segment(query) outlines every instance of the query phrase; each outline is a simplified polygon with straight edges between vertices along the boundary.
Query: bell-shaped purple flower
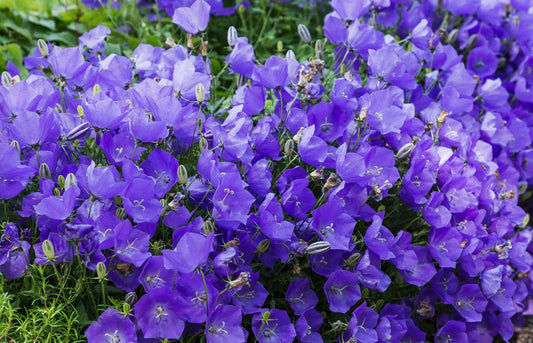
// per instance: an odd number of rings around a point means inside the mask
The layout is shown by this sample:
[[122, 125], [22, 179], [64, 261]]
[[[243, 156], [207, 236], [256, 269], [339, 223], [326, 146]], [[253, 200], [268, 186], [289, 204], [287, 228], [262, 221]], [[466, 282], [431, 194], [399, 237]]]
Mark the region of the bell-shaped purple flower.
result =
[[324, 285], [324, 291], [328, 300], [330, 310], [334, 312], [346, 313], [350, 308], [352, 306], [357, 303], [361, 297], [361, 292], [358, 283], [358, 279], [355, 273], [340, 269], [338, 269], [329, 276], [328, 279]]
[[483, 313], [488, 303], [487, 299], [484, 297], [477, 284], [463, 284], [455, 295], [455, 301], [453, 304], [454, 307], [461, 316], [468, 322], [477, 322], [481, 321], [483, 317]]
[[240, 326], [242, 318], [240, 309], [236, 306], [230, 305], [220, 305], [209, 316], [206, 323], [205, 336], [208, 343], [218, 343], [233, 342], [237, 343], [246, 341], [246, 335], [244, 329]]
[[140, 166], [145, 174], [153, 177], [156, 181], [154, 191], [156, 196], [163, 198], [166, 194], [178, 180], [177, 178], [177, 174], [179, 163], [174, 156], [167, 152], [159, 149], [154, 149], [147, 158]]
[[345, 213], [344, 213], [342, 201], [336, 197], [331, 197], [328, 202], [312, 212], [313, 218], [313, 228], [322, 239], [330, 243], [332, 249], [349, 250], [350, 242], [356, 222], [352, 217]]
[[314, 291], [310, 289], [310, 284], [308, 278], [303, 278], [301, 279], [296, 279], [290, 283], [286, 293], [285, 297], [289, 303], [295, 314], [299, 316], [303, 314], [308, 310], [315, 307], [318, 302], [318, 298]]
[[466, 331], [466, 326], [464, 322], [452, 320], [449, 321], [442, 327], [438, 330], [435, 336], [435, 342], [440, 343], [456, 342], [461, 343], [465, 343], [469, 342], [468, 337]]
[[36, 172], [33, 168], [20, 164], [20, 158], [16, 149], [9, 144], [0, 143], [0, 160], [4, 162], [0, 164], [0, 198], [5, 199], [9, 199], [19, 194], [24, 189]]
[[212, 233], [207, 236], [193, 232], [187, 232], [178, 241], [174, 249], [171, 250], [167, 249], [162, 251], [164, 258], [164, 267], [170, 270], [176, 270], [181, 273], [186, 274], [190, 273], [207, 260], [209, 254], [213, 249], [214, 234]]
[[196, 34], [204, 31], [207, 27], [209, 21], [210, 13], [211, 6], [207, 2], [203, 0], [197, 0], [188, 7], [180, 7], [175, 9], [172, 18], [172, 22], [176, 24], [182, 28], [182, 29], [191, 34]]
[[296, 331], [288, 315], [285, 311], [276, 309], [269, 309], [271, 310], [262, 309], [260, 313], [254, 315], [252, 319], [252, 329], [259, 343], [273, 343], [292, 342], [296, 336]]
[[113, 308], [107, 308], [99, 317], [97, 321], [92, 323], [85, 332], [88, 342], [89, 343], [116, 342], [127, 342], [134, 343], [138, 342], [135, 326], [129, 317], [125, 316], [115, 309]]

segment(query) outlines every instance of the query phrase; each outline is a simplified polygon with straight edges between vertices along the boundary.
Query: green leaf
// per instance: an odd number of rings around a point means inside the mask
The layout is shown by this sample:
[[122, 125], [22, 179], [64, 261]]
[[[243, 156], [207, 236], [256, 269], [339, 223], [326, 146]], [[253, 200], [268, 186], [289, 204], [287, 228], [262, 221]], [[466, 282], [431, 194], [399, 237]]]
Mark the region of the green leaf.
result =
[[33, 24], [46, 28], [52, 31], [56, 30], [56, 25], [54, 20], [32, 16], [28, 16], [28, 21]]
[[0, 53], [2, 56], [5, 62], [10, 61], [18, 67], [20, 68], [22, 66], [23, 60], [23, 56], [21, 47], [17, 44], [13, 43], [0, 47]]

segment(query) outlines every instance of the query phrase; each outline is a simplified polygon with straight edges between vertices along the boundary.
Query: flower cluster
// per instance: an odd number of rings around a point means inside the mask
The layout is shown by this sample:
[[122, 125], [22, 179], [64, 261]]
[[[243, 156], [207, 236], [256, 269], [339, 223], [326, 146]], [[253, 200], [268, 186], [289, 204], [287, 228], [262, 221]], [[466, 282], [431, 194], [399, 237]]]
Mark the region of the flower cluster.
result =
[[[125, 292], [135, 292], [140, 297], [125, 314], [109, 307], [86, 332], [89, 342], [149, 342], [203, 334], [208, 342], [245, 342], [250, 335], [263, 342], [323, 342], [327, 331], [343, 342], [487, 342], [498, 336], [508, 341], [529, 307], [532, 292], [533, 238], [526, 211], [519, 205], [519, 198], [532, 183], [533, 98], [528, 95], [533, 86], [533, 21], [527, 1], [474, 1], [332, 0], [322, 28], [335, 57], [328, 63], [323, 40], [316, 40], [314, 56], [273, 55], [259, 65], [251, 41], [229, 28], [226, 66], [238, 85], [233, 95], [217, 107], [207, 106], [218, 95], [204, 36], [211, 14], [222, 14], [221, 1], [194, 0], [176, 8], [164, 5], [173, 22], [190, 34], [185, 47], [170, 40], [168, 49], [141, 43], [130, 57], [103, 54], [109, 29], [100, 26], [80, 37], [80, 47], [62, 48], [40, 41], [33, 55], [24, 60], [30, 74], [22, 81], [15, 67], [2, 75], [0, 94], [0, 196], [17, 216], [0, 237], [0, 271], [8, 280], [23, 276], [29, 264], [56, 264], [78, 258]], [[303, 24], [297, 30], [306, 45], [314, 41]], [[19, 229], [33, 223], [34, 233]], [[326, 327], [328, 317], [341, 319]]]

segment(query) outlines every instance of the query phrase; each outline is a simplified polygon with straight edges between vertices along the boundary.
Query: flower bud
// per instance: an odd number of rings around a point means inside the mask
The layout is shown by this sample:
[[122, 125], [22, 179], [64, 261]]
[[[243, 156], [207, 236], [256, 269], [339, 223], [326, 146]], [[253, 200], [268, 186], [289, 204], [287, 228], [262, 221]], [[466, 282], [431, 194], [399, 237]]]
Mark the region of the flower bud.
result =
[[365, 288], [362, 289], [361, 294], [361, 299], [367, 299], [369, 295], [369, 289], [365, 287]]
[[317, 241], [319, 242], [310, 243], [306, 249], [306, 253], [310, 255], [314, 255], [323, 253], [328, 251], [331, 249], [331, 245], [329, 242], [325, 241]]
[[128, 292], [125, 297], [125, 302], [131, 306], [132, 306], [137, 302], [138, 298], [137, 294], [134, 292]]
[[293, 50], [289, 49], [286, 53], [286, 59], [296, 60], [296, 56]]
[[397, 159], [402, 159], [408, 157], [409, 157], [415, 146], [412, 142], [408, 142], [410, 143], [407, 143], [400, 148], [397, 153], [396, 156]]
[[227, 41], [229, 46], [233, 48], [237, 43], [238, 38], [238, 34], [237, 30], [234, 26], [230, 26], [228, 29], [227, 36]]
[[237, 87], [239, 88], [247, 84], [248, 79], [245, 75], [239, 74], [238, 76], [237, 83]]
[[325, 56], [323, 42], [322, 40], [317, 40], [315, 43], [315, 50], [316, 58], [323, 61], [325, 60]]
[[131, 305], [129, 303], [125, 302], [123, 304], [123, 309], [122, 313], [126, 316], [130, 313], [131, 309]]
[[255, 253], [256, 252], [259, 253], [263, 253], [269, 249], [270, 245], [270, 239], [265, 239], [258, 243]]
[[7, 71], [3, 71], [1, 75], [1, 82], [4, 87], [8, 88], [8, 87], [12, 86], [12, 82], [13, 80], [11, 74]]
[[14, 140], [10, 142], [10, 145], [14, 147], [17, 151], [19, 156], [20, 156], [20, 151], [21, 153], [20, 147], [20, 143], [16, 140]]
[[186, 184], [188, 179], [188, 173], [186, 167], [183, 165], [179, 165], [178, 170], [178, 175], [179, 183], [182, 184]]
[[280, 39], [277, 43], [277, 50], [278, 52], [282, 52], [284, 47], [283, 43]]
[[206, 220], [208, 221], [204, 222], [203, 229], [204, 233], [207, 235], [215, 231], [215, 227], [214, 223], [210, 220]]
[[59, 188], [55, 187], [53, 189], [53, 193], [54, 195], [59, 197], [60, 195], [61, 197], [61, 192]]
[[199, 145], [200, 151], [203, 151], [207, 146], [208, 148], [208, 142], [206, 138], [202, 136], [203, 137], [200, 137], [199, 141]]
[[60, 189], [63, 190], [65, 189], [65, 177], [63, 175], [59, 175], [57, 179], [57, 183], [58, 183]]
[[69, 132], [66, 136], [66, 140], [71, 141], [78, 139], [86, 135], [89, 131], [91, 127], [91, 125], [87, 122], [83, 122], [71, 130]]
[[470, 36], [467, 42], [467, 44], [465, 49], [466, 51], [470, 51], [471, 49], [475, 48], [477, 44], [478, 36], [477, 34], [474, 34]]
[[55, 257], [55, 250], [53, 245], [51, 241], [47, 239], [42, 242], [42, 248], [43, 252], [46, 257], [48, 261], [54, 261]]
[[446, 42], [451, 45], [455, 44], [458, 38], [459, 32], [459, 30], [458, 29], [454, 29], [450, 31], [447, 36]]
[[383, 307], [384, 303], [384, 300], [382, 299], [378, 299], [374, 306], [374, 310], [379, 313]]
[[49, 53], [49, 49], [47, 43], [42, 39], [38, 39], [37, 44], [40, 54], [41, 52], [42, 57], [47, 57]]
[[444, 110], [443, 109], [437, 119], [437, 122], [439, 128], [442, 125], [449, 114]]
[[84, 117], [84, 108], [80, 105], [78, 105], [77, 108], [77, 112], [79, 117], [83, 119]]
[[295, 146], [295, 144], [294, 140], [290, 139], [286, 141], [284, 145], [284, 151], [285, 155], [289, 156], [293, 154]]
[[441, 39], [442, 35], [442, 33], [437, 31], [431, 34], [428, 44], [430, 48], [430, 49], [434, 50], [438, 45]]
[[47, 163], [44, 162], [40, 164], [39, 171], [39, 176], [40, 178], [44, 178], [51, 179], [51, 172], [49, 167]]
[[355, 253], [351, 255], [346, 259], [345, 264], [346, 265], [352, 267], [356, 265], [360, 259], [361, 255], [360, 253]]
[[203, 103], [205, 99], [205, 88], [203, 84], [200, 83], [196, 85], [195, 91], [196, 99], [199, 104]]
[[298, 27], [298, 33], [303, 42], [307, 44], [310, 44], [312, 39], [311, 36], [311, 35], [307, 27], [303, 24], [299, 24]]
[[98, 262], [96, 268], [97, 274], [99, 281], [104, 281], [107, 275], [107, 272], [105, 264], [102, 262]]
[[65, 184], [65, 190], [68, 190], [71, 186], [76, 185], [77, 185], [77, 180], [76, 176], [72, 173], [70, 173], [66, 175], [64, 186]]

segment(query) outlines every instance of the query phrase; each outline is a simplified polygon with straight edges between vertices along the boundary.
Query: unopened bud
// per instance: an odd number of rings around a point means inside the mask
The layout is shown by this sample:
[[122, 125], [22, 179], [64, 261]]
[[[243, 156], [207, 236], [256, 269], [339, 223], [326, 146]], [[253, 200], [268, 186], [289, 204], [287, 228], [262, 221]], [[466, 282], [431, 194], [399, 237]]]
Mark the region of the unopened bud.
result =
[[409, 156], [413, 150], [415, 146], [412, 142], [409, 142], [401, 147], [398, 151], [396, 155], [397, 160], [398, 159], [402, 159], [405, 158]]
[[325, 56], [323, 42], [322, 40], [317, 40], [315, 43], [315, 50], [316, 58], [323, 61], [325, 60]]
[[346, 265], [352, 267], [356, 265], [360, 259], [361, 255], [360, 253], [355, 253], [351, 255], [346, 259], [345, 264]]
[[11, 86], [12, 86], [12, 78], [11, 74], [7, 71], [3, 71], [1, 75], [1, 82], [3, 86], [7, 88]]
[[369, 295], [369, 291], [370, 292], [368, 288], [365, 287], [365, 289], [364, 287], [361, 293], [361, 298], [363, 299], [367, 299]]
[[214, 223], [210, 220], [206, 220], [208, 221], [204, 222], [203, 229], [204, 233], [207, 235], [215, 231], [215, 227]]
[[331, 245], [329, 242], [325, 241], [320, 241], [312, 243], [306, 248], [306, 253], [310, 255], [314, 255], [324, 253], [330, 250], [331, 249]]
[[20, 143], [16, 140], [14, 140], [10, 142], [10, 145], [14, 147], [17, 151], [19, 156], [20, 156], [20, 151], [21, 153], [20, 147]]
[[459, 32], [459, 30], [458, 29], [454, 29], [450, 31], [447, 36], [446, 42], [451, 45], [455, 44], [458, 38]]
[[65, 177], [63, 175], [59, 175], [57, 179], [57, 183], [58, 183], [60, 189], [63, 190], [65, 189]]
[[438, 45], [442, 37], [442, 33], [437, 31], [431, 34], [428, 44], [431, 50], [435, 49]]
[[205, 88], [203, 84], [199, 83], [196, 86], [195, 91], [196, 99], [199, 104], [203, 103], [205, 99]]
[[307, 27], [303, 24], [299, 24], [297, 29], [298, 31], [298, 33], [303, 42], [307, 44], [310, 44], [312, 39], [311, 36], [311, 35]]
[[286, 59], [295, 60], [296, 60], [296, 56], [293, 50], [289, 49], [286, 53]]
[[165, 42], [167, 46], [170, 46], [168, 47], [173, 48], [177, 46], [177, 43], [172, 39], [174, 38], [168, 37], [167, 37]]
[[443, 124], [449, 114], [444, 110], [442, 110], [437, 119], [437, 122], [439, 126]]
[[200, 151], [202, 151], [208, 146], [208, 142], [206, 138], [202, 136], [203, 137], [200, 137], [199, 141], [199, 145]]
[[269, 249], [270, 245], [270, 239], [265, 239], [258, 243], [255, 253], [256, 252], [259, 253], [263, 253]]
[[295, 146], [295, 144], [294, 140], [290, 139], [286, 141], [284, 145], [284, 149], [285, 155], [289, 156], [293, 154]]
[[49, 53], [49, 49], [47, 43], [42, 39], [38, 39], [37, 44], [40, 54], [41, 52], [42, 57], [47, 57]]
[[359, 115], [359, 121], [365, 121], [367, 117], [367, 107], [363, 107], [361, 110], [360, 114]]
[[53, 189], [53, 193], [54, 195], [59, 197], [61, 194], [61, 192], [59, 188], [55, 187]]
[[378, 299], [375, 304], [374, 306], [374, 310], [379, 313], [383, 307], [384, 303], [384, 300], [382, 299]]
[[54, 261], [55, 257], [55, 250], [53, 245], [51, 241], [47, 239], [42, 242], [42, 248], [43, 252], [46, 257], [48, 261]]
[[40, 178], [44, 178], [51, 179], [51, 172], [49, 167], [47, 163], [44, 162], [40, 164], [39, 171], [39, 176]]
[[293, 141], [298, 144], [300, 141], [303, 135], [303, 131], [306, 129], [303, 127], [301, 127], [297, 133], [293, 136]]
[[465, 50], [469, 51], [474, 48], [475, 48], [477, 44], [478, 36], [477, 34], [474, 34], [470, 36], [467, 42], [466, 48]]
[[188, 179], [188, 173], [186, 167], [183, 165], [179, 165], [178, 170], [178, 175], [179, 183], [182, 184], [186, 184]]
[[80, 105], [78, 105], [76, 109], [79, 117], [83, 119], [84, 117], [84, 108]]
[[[66, 137], [66, 140], [71, 141], [81, 138], [87, 134], [90, 130], [91, 129], [91, 125], [87, 122], [83, 122], [77, 126], [67, 133]], [[83, 107], [82, 110], [83, 112]]]
[[125, 302], [132, 306], [137, 302], [138, 298], [137, 294], [134, 292], [128, 292], [125, 297]]
[[245, 75], [239, 74], [237, 80], [237, 87], [239, 87], [239, 88], [247, 84], [248, 79]]
[[230, 47], [234, 47], [237, 43], [238, 38], [238, 34], [237, 30], [234, 26], [230, 26], [228, 29], [227, 36], [227, 40], [228, 44]]
[[98, 279], [101, 281], [105, 280], [105, 279], [107, 276], [107, 270], [105, 264], [102, 262], [98, 262], [96, 268]]
[[283, 43], [280, 39], [277, 43], [277, 50], [278, 52], [282, 52], [283, 51], [283, 47], [284, 47]]

